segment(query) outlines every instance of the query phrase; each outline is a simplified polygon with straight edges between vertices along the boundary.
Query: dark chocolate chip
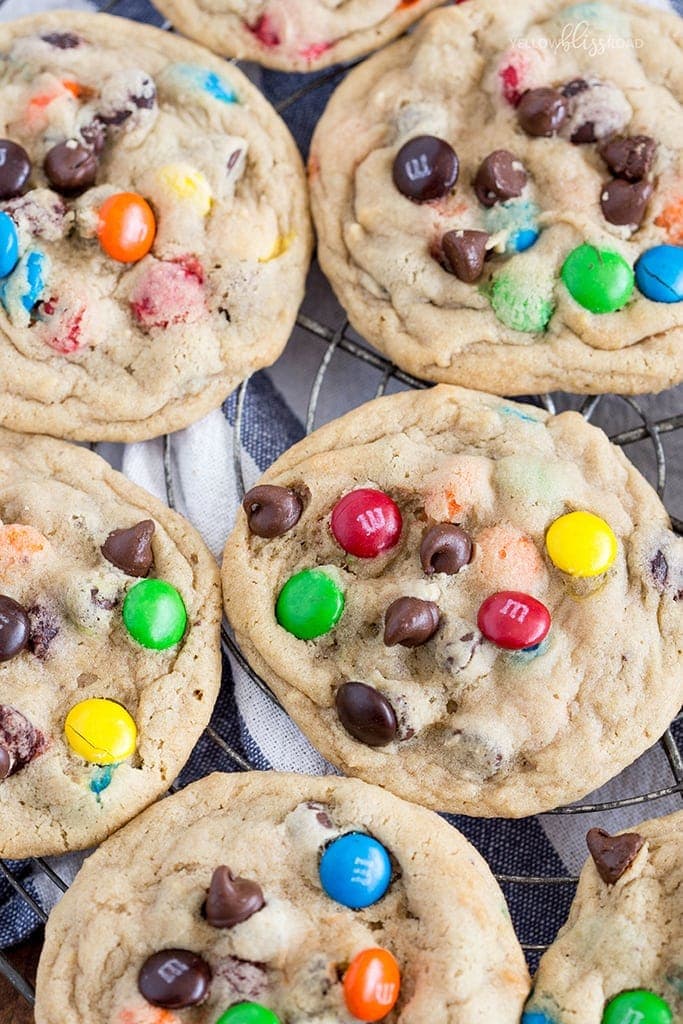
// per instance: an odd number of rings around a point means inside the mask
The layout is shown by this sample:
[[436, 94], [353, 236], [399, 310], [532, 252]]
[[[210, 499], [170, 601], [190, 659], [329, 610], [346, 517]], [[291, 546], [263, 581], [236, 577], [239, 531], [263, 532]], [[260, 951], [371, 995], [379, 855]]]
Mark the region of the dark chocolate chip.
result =
[[433, 636], [439, 626], [440, 612], [436, 603], [412, 597], [402, 597], [393, 602], [385, 613], [384, 643], [388, 646], [400, 645], [411, 648], [423, 645]]
[[108, 536], [101, 548], [102, 553], [107, 560], [128, 575], [138, 577], [146, 577], [152, 567], [154, 561], [151, 543], [155, 528], [153, 520], [143, 520], [132, 527], [114, 530]]
[[668, 580], [669, 569], [666, 557], [662, 551], [658, 549], [651, 562], [651, 570], [653, 578], [658, 587], [663, 590]]
[[639, 135], [620, 138], [614, 138], [604, 143], [600, 148], [600, 154], [612, 173], [617, 177], [626, 179], [630, 181], [640, 181], [648, 174], [652, 166], [657, 145], [654, 139], [648, 136]]
[[30, 624], [28, 645], [33, 654], [41, 660], [45, 660], [49, 653], [50, 645], [60, 631], [60, 622], [56, 614], [51, 608], [37, 603], [26, 609]]
[[461, 528], [453, 524], [443, 523], [429, 528], [422, 540], [420, 547], [420, 557], [423, 570], [429, 575], [435, 573], [456, 574], [472, 560], [472, 542], [470, 536]]
[[169, 1009], [179, 1009], [196, 1005], [202, 1001], [207, 994], [211, 978], [211, 971], [209, 966], [201, 956], [185, 949], [172, 948], [157, 952], [148, 957], [140, 970], [138, 978], [138, 988], [143, 997], [153, 1005]]
[[29, 636], [29, 620], [25, 610], [20, 604], [8, 596], [0, 595], [0, 662], [8, 661], [27, 647]]
[[248, 491], [243, 500], [243, 507], [246, 512], [250, 531], [257, 536], [269, 539], [282, 536], [296, 525], [302, 513], [303, 505], [299, 496], [293, 491], [283, 487], [271, 485], [259, 485]]
[[24, 715], [15, 708], [5, 705], [0, 705], [0, 745], [9, 759], [8, 775], [14, 774], [22, 769], [34, 759], [45, 751], [47, 744], [43, 735]]
[[632, 225], [639, 226], [642, 222], [647, 204], [653, 192], [653, 186], [649, 181], [631, 182], [617, 178], [605, 184], [601, 193], [600, 204], [605, 219], [610, 223], [617, 225]]
[[75, 34], [70, 32], [52, 32], [41, 36], [42, 40], [59, 49], [63, 50], [76, 48], [81, 45], [82, 39]]
[[49, 150], [44, 160], [44, 171], [51, 184], [57, 191], [67, 194], [73, 194], [80, 193], [94, 184], [98, 168], [98, 160], [94, 150], [74, 140], [70, 139], [56, 145]]
[[567, 98], [571, 98], [580, 93], [588, 90], [591, 86], [584, 79], [578, 78], [567, 83], [561, 90], [563, 96]]
[[595, 142], [597, 138], [595, 128], [595, 123], [592, 121], [587, 121], [575, 128], [570, 137], [571, 143], [575, 145], [588, 144]]
[[598, 828], [593, 828], [588, 831], [586, 838], [589, 851], [601, 878], [608, 884], [613, 884], [623, 875], [633, 862], [636, 856], [643, 845], [644, 839], [636, 833], [627, 833], [611, 837], [605, 830]]
[[381, 693], [372, 687], [361, 682], [350, 681], [342, 684], [336, 692], [335, 703], [338, 716], [343, 727], [353, 738], [366, 745], [373, 747], [385, 746], [395, 738], [397, 730], [397, 719], [393, 707]]
[[517, 116], [520, 125], [527, 134], [536, 137], [549, 137], [557, 133], [567, 115], [567, 103], [565, 97], [557, 90], [550, 88], [544, 87], [526, 91], [522, 96], [517, 111]]
[[94, 153], [99, 155], [102, 151], [104, 147], [106, 139], [106, 127], [97, 116], [92, 121], [84, 125], [80, 129], [80, 134], [84, 144], [92, 149]]
[[480, 278], [484, 268], [486, 252], [486, 244], [489, 238], [488, 233], [474, 230], [453, 230], [444, 234], [441, 242], [444, 257], [447, 265], [458, 278], [467, 283], [472, 283]]
[[527, 182], [527, 174], [519, 159], [507, 150], [495, 150], [484, 159], [477, 172], [473, 185], [477, 197], [482, 204], [487, 207], [493, 206], [496, 202], [520, 196]]
[[256, 881], [234, 876], [227, 866], [220, 866], [214, 870], [204, 908], [205, 918], [210, 925], [217, 928], [230, 928], [241, 922], [245, 921], [264, 907], [265, 902], [261, 888]]
[[12, 761], [9, 750], [4, 745], [0, 745], [0, 781], [2, 781], [9, 776], [12, 766]]
[[111, 598], [102, 596], [97, 587], [92, 587], [90, 593], [92, 604], [101, 609], [109, 611], [113, 609], [118, 603], [118, 597]]
[[459, 160], [454, 150], [445, 140], [429, 135], [414, 137], [403, 145], [396, 156], [393, 166], [393, 180], [396, 187], [403, 195], [412, 200], [420, 202], [433, 200], [445, 196], [456, 183], [459, 171]]
[[10, 199], [21, 194], [29, 178], [31, 171], [31, 163], [28, 155], [24, 148], [8, 139], [0, 139], [0, 200]]

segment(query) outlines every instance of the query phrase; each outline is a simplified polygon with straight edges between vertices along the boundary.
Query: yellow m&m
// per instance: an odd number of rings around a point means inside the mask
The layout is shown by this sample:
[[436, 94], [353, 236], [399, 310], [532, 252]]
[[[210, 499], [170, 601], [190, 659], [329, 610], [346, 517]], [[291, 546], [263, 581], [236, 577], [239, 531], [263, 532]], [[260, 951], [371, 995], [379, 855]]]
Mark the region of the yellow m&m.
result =
[[190, 165], [181, 163], [165, 165], [158, 170], [157, 177], [161, 184], [179, 198], [190, 203], [196, 210], [199, 215], [206, 216], [210, 209], [212, 201], [212, 193], [208, 181], [202, 173]]
[[561, 516], [551, 525], [546, 536], [546, 546], [550, 558], [557, 568], [574, 577], [587, 578], [600, 575], [608, 570], [616, 558], [618, 547], [616, 538], [610, 526], [601, 518], [591, 513], [583, 511], [577, 511]]
[[65, 734], [68, 744], [75, 753], [89, 762], [101, 765], [113, 764], [122, 762], [133, 754], [136, 748], [137, 728], [134, 720], [125, 708], [114, 701], [103, 698], [89, 698], [75, 705], [69, 712], [65, 721]]

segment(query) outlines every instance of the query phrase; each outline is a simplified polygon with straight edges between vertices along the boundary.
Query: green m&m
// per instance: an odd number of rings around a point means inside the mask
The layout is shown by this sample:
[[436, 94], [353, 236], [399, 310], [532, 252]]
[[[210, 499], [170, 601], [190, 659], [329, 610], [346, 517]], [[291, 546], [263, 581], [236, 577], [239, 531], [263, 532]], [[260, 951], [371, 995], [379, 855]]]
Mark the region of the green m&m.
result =
[[656, 994], [648, 990], [642, 989], [636, 989], [622, 992], [607, 1003], [602, 1020], [602, 1024], [673, 1024], [673, 1014], [666, 1001]]
[[596, 248], [587, 244], [582, 244], [570, 253], [564, 263], [561, 273], [562, 280], [575, 301], [591, 312], [600, 314], [616, 311], [625, 305], [631, 297], [634, 287], [634, 271], [628, 262], [616, 251]]
[[252, 1002], [242, 1002], [232, 1006], [219, 1017], [215, 1024], [280, 1024], [279, 1017], [269, 1009], [259, 1004]]
[[145, 579], [133, 586], [129, 591], [124, 601], [122, 614], [125, 627], [133, 638], [144, 647], [155, 649], [165, 649], [179, 642], [183, 636], [187, 623], [187, 614], [182, 598], [177, 590], [168, 582], [157, 579]]
[[287, 581], [280, 592], [275, 609], [278, 623], [286, 630], [298, 638], [307, 640], [321, 636], [330, 631], [341, 617], [345, 603], [343, 591], [328, 574], [318, 569], [307, 569], [296, 574]]

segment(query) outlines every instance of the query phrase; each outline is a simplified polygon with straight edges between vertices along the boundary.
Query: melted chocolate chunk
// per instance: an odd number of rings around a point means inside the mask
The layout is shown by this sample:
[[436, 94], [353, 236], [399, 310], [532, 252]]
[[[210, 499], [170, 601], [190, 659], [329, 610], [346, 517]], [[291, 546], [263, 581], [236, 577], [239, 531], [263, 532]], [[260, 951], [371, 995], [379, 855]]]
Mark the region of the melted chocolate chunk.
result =
[[645, 214], [646, 207], [653, 191], [653, 186], [649, 181], [631, 182], [618, 178], [607, 183], [603, 188], [600, 201], [601, 209], [606, 220], [610, 223], [621, 226], [640, 226]]
[[214, 870], [204, 909], [206, 921], [215, 928], [231, 928], [251, 917], [266, 905], [261, 888], [256, 881], [234, 876], [228, 867], [220, 866]]
[[567, 115], [567, 103], [565, 97], [558, 90], [543, 87], [526, 91], [522, 96], [517, 111], [517, 116], [520, 125], [527, 134], [536, 137], [550, 137], [558, 132]]
[[82, 39], [74, 33], [68, 32], [51, 32], [41, 36], [42, 40], [59, 49], [63, 50], [76, 48], [81, 45]]
[[265, 994], [268, 988], [268, 978], [266, 965], [260, 962], [251, 961], [229, 956], [216, 964], [214, 974], [219, 978], [223, 979], [229, 989], [228, 995], [230, 1003], [242, 1000], [257, 1001]]
[[633, 182], [642, 180], [649, 172], [652, 166], [657, 145], [654, 139], [648, 136], [639, 135], [622, 138], [614, 138], [604, 143], [600, 148], [600, 154], [612, 173], [619, 178], [624, 178]]
[[324, 805], [321, 803], [313, 801], [308, 801], [305, 806], [310, 809], [316, 811], [316, 820], [323, 828], [330, 829], [334, 827], [331, 819]]
[[37, 603], [27, 609], [30, 626], [28, 645], [33, 654], [41, 660], [45, 660], [48, 656], [51, 644], [60, 631], [60, 622], [55, 612], [46, 606]]
[[477, 197], [484, 206], [491, 207], [496, 203], [507, 199], [520, 196], [528, 180], [526, 171], [520, 161], [510, 152], [506, 150], [496, 150], [485, 158], [478, 170], [473, 185]]
[[423, 645], [432, 637], [438, 628], [440, 620], [440, 610], [434, 602], [411, 597], [402, 597], [393, 602], [385, 613], [384, 642], [386, 646], [400, 645], [405, 647], [412, 648]]
[[0, 139], [0, 199], [4, 200], [19, 196], [24, 190], [31, 172], [31, 162], [25, 148], [8, 139]]
[[45, 158], [44, 171], [49, 181], [57, 191], [70, 195], [80, 193], [94, 184], [99, 166], [97, 157], [93, 149], [74, 140], [70, 139], [51, 147]]
[[303, 510], [303, 504], [300, 497], [291, 489], [270, 485], [259, 485], [248, 491], [243, 500], [243, 507], [247, 515], [250, 532], [263, 538], [270, 539], [281, 536], [293, 528], [299, 520]]
[[666, 557], [662, 551], [658, 550], [654, 556], [650, 564], [653, 578], [658, 587], [662, 590], [664, 589], [668, 580], [669, 568]]
[[397, 720], [395, 712], [391, 704], [379, 691], [361, 682], [350, 681], [341, 685], [336, 692], [335, 703], [338, 716], [343, 727], [353, 738], [368, 746], [375, 747], [385, 746], [395, 738], [397, 731]]
[[46, 750], [47, 744], [44, 736], [24, 715], [15, 708], [5, 705], [0, 705], [0, 748], [4, 752], [0, 757], [0, 762], [4, 765], [9, 764], [4, 777], [17, 773]]
[[444, 234], [441, 242], [445, 261], [455, 276], [466, 283], [472, 283], [479, 279], [483, 272], [486, 254], [486, 244], [489, 238], [488, 233], [474, 230], [453, 230]]
[[14, 657], [27, 647], [29, 636], [29, 619], [23, 607], [13, 599], [5, 595], [0, 595], [0, 662], [7, 661]]
[[109, 562], [130, 576], [141, 577], [147, 577], [154, 563], [153, 554], [151, 543], [155, 528], [154, 522], [148, 519], [140, 522], [130, 528], [124, 528], [115, 530], [110, 533], [101, 548], [102, 553]]
[[628, 870], [644, 843], [644, 839], [636, 833], [629, 833], [613, 836], [601, 828], [591, 828], [587, 834], [586, 838], [589, 851], [601, 878], [608, 884], [614, 884]]
[[563, 96], [567, 98], [571, 98], [589, 89], [590, 87], [589, 83], [583, 79], [579, 78], [571, 81], [564, 86], [561, 91]]

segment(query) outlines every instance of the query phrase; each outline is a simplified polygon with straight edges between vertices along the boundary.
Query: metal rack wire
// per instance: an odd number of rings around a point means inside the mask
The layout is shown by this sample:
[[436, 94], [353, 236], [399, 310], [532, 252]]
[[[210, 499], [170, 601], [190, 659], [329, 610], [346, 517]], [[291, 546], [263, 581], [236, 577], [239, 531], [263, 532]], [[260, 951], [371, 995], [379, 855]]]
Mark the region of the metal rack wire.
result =
[[[430, 385], [405, 372], [368, 347], [355, 335], [346, 320], [335, 327], [323, 323], [302, 312], [297, 319], [298, 329], [308, 341], [322, 346], [322, 355], [311, 384], [305, 421], [306, 432], [311, 432], [318, 420], [321, 396], [328, 371], [334, 359], [344, 354], [377, 374], [376, 398], [383, 395], [392, 384], [410, 388], [424, 388]], [[626, 404], [639, 420], [639, 424], [611, 435], [612, 442], [626, 448], [647, 440], [652, 445], [657, 491], [663, 497], [669, 468], [663, 442], [666, 436], [683, 429], [683, 412], [654, 418], [645, 412], [640, 401], [629, 397], [603, 395], [585, 397], [578, 409], [587, 420], [591, 420], [604, 403], [616, 399]], [[670, 727], [659, 741], [669, 767], [671, 780], [664, 779], [658, 788], [614, 800], [583, 802], [559, 808], [549, 813], [553, 815], [577, 815], [598, 812], [609, 812], [623, 808], [654, 803], [668, 797], [683, 796], [683, 750]], [[516, 886], [525, 887], [542, 902], [545, 887], [573, 889], [578, 879], [569, 875], [526, 875], [497, 873], [496, 877], [505, 889]], [[240, 497], [246, 492], [242, 441], [245, 406], [250, 382], [248, 378], [237, 389], [234, 425], [234, 472]], [[314, 91], [333, 84], [347, 72], [352, 65], [335, 68], [309, 79], [277, 105], [278, 112], [283, 113], [302, 101]], [[283, 707], [265, 682], [253, 671], [236, 643], [228, 626], [224, 624], [221, 632], [223, 649], [277, 707]], [[28, 890], [11, 865], [0, 861], [0, 874], [44, 925], [49, 914]], [[258, 768], [250, 762], [210, 725], [204, 733], [238, 771]], [[0, 951], [0, 972], [30, 1005], [34, 1003], [34, 988]], [[172, 434], [164, 437], [164, 467], [168, 505], [175, 508], [176, 496], [173, 474]], [[67, 884], [44, 858], [32, 858], [32, 864], [61, 892], [67, 891]], [[522, 937], [523, 948], [532, 958], [548, 947], [534, 936]], [[556, 412], [556, 397], [546, 394], [531, 397], [532, 401], [552, 413]], [[99, 10], [115, 14], [126, 0], [105, 0]], [[672, 515], [673, 526], [677, 533], [683, 534], [683, 520]], [[163, 22], [162, 29], [172, 30], [169, 22]], [[147, 13], [153, 17], [155, 12], [148, 6]], [[134, 16], [140, 17], [139, 2]]]

